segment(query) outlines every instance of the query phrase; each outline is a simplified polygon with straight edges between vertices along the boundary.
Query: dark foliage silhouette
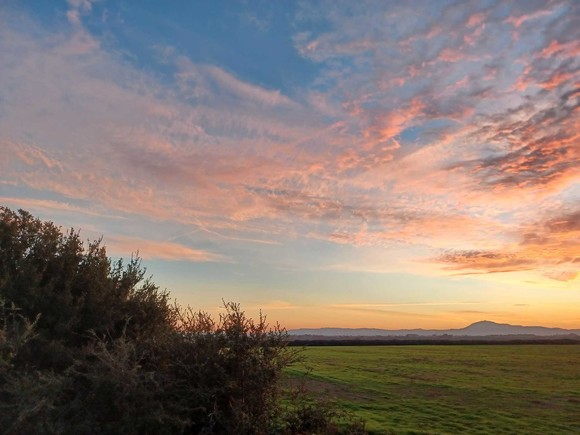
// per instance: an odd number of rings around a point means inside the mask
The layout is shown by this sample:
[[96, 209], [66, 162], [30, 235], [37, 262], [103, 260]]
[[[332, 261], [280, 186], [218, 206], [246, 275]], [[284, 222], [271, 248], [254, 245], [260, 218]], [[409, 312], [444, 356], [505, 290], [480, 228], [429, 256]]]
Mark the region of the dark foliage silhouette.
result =
[[278, 324], [271, 328], [262, 315], [255, 321], [247, 317], [238, 304], [224, 301], [224, 313], [216, 320], [206, 313], [180, 307], [169, 300], [169, 295], [147, 278], [138, 256], [133, 256], [129, 262], [111, 262], [100, 240], [84, 243], [74, 230], [63, 232], [51, 222], [43, 222], [26, 212], [0, 207], [0, 428], [6, 434], [130, 434], [217, 433], [232, 434], [302, 433], [306, 429], [320, 433], [337, 433], [331, 410], [316, 413], [310, 402], [292, 400], [288, 394], [283, 401], [283, 369], [297, 360], [297, 350], [287, 347], [287, 333]]

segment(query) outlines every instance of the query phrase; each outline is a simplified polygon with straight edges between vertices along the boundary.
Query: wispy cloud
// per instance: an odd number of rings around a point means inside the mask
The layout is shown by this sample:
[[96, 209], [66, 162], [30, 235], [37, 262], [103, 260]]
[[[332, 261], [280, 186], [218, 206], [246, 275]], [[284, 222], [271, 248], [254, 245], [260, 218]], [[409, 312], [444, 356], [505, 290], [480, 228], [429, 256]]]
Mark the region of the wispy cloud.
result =
[[[485, 273], [535, 270], [556, 280], [575, 280], [578, 229], [555, 230], [559, 218], [572, 223], [575, 212], [555, 214], [577, 199], [580, 159], [578, 70], [577, 3], [573, 1], [531, 2], [397, 2], [343, 5], [339, 3], [300, 4], [292, 23], [294, 47], [317, 73], [302, 89], [278, 89], [250, 79], [224, 65], [197, 60], [181, 47], [158, 44], [141, 52], [164, 67], [157, 73], [126, 57], [117, 40], [93, 32], [85, 23], [97, 6], [87, 1], [71, 1], [58, 27], [42, 26], [34, 17], [6, 8], [0, 14], [0, 85], [0, 186], [12, 186], [2, 196], [13, 199], [16, 190], [32, 207], [64, 207], [72, 213], [92, 212], [113, 216], [143, 216], [152, 221], [182, 225], [190, 241], [210, 236], [220, 248], [214, 253], [171, 242], [145, 242], [149, 234], [132, 235], [144, 255], [195, 261], [226, 261], [227, 242], [279, 246], [298, 241], [362, 248], [407, 249], [404, 262], [418, 264], [428, 251], [436, 264], [449, 273]], [[371, 270], [375, 265], [320, 260], [316, 267], [329, 263]], [[61, 199], [55, 203], [34, 201], [45, 191]], [[127, 240], [117, 239], [116, 246], [129, 247]]]
[[434, 260], [445, 265], [445, 269], [454, 272], [459, 271], [464, 274], [493, 273], [528, 270], [534, 270], [543, 271], [544, 275], [552, 279], [563, 281], [573, 281], [578, 275], [578, 269], [580, 246], [580, 210], [563, 213], [542, 222], [536, 222], [523, 226], [520, 230], [520, 243], [516, 245], [504, 246], [494, 251], [462, 250], [448, 251]]
[[138, 252], [140, 257], [144, 259], [153, 259], [186, 261], [197, 262], [229, 262], [230, 260], [220, 255], [203, 250], [195, 249], [176, 243], [164, 241], [157, 241], [140, 239], [121, 236], [110, 236], [105, 239], [107, 245], [108, 251], [117, 254], [126, 255], [127, 252]]
[[416, 302], [408, 303], [404, 302], [392, 303], [370, 303], [362, 304], [358, 303], [342, 304], [334, 304], [330, 307], [355, 308], [386, 308], [390, 307], [413, 306], [442, 306], [465, 305], [474, 305], [481, 304], [481, 302], [472, 302], [450, 301], [441, 301], [439, 302]]

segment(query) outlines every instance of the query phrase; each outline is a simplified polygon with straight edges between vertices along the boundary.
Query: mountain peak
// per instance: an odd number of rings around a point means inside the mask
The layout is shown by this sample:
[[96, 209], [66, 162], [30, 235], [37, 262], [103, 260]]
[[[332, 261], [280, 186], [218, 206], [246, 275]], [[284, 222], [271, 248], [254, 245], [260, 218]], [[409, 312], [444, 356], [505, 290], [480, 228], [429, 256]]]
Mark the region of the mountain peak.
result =
[[471, 324], [464, 328], [462, 329], [466, 329], [476, 327], [488, 327], [509, 326], [515, 326], [496, 322], [488, 320], [481, 320], [483, 321], [478, 321]]
[[410, 335], [423, 336], [438, 336], [445, 335], [478, 337], [489, 336], [514, 335], [541, 336], [553, 336], [565, 334], [573, 334], [580, 335], [580, 330], [568, 330], [560, 328], [550, 328], [539, 326], [530, 326], [514, 325], [486, 320], [482, 320], [460, 329], [436, 330], [414, 329], [394, 330], [390, 330], [367, 328], [359, 328], [355, 329], [343, 328], [298, 329], [289, 331], [291, 335], [305, 335], [365, 337], [378, 336], [406, 336]]

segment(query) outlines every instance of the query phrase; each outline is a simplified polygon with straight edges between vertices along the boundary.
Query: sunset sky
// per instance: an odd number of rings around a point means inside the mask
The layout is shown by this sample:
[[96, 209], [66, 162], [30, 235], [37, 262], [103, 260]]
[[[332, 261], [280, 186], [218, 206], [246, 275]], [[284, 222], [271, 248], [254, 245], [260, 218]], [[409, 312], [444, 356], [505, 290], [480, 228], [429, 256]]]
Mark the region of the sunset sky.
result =
[[457, 328], [482, 319], [505, 323], [580, 328], [580, 2], [576, 1], [278, 1], [7, 1], [0, 2], [0, 205], [26, 209], [38, 217], [81, 230], [83, 239], [103, 238], [111, 257], [128, 257], [138, 250], [153, 280], [183, 304], [216, 313], [223, 300], [236, 301], [252, 316], [260, 309], [287, 328], [331, 326], [390, 328]]

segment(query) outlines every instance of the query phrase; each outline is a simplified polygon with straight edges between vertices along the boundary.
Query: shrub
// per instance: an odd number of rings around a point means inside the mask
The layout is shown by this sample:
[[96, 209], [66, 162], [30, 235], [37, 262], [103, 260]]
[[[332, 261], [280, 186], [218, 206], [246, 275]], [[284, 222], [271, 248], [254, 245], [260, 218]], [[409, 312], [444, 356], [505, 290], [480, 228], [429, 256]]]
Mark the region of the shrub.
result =
[[144, 335], [154, 335], [171, 327], [173, 310], [169, 302], [168, 295], [149, 280], [144, 279], [145, 272], [138, 257], [134, 257], [126, 264], [121, 260], [114, 263], [107, 257], [105, 247], [97, 240], [84, 245], [78, 233], [73, 230], [64, 233], [51, 222], [43, 222], [24, 211], [15, 212], [0, 206], [0, 294], [5, 304], [17, 306], [24, 318], [33, 319], [38, 316], [36, 341], [28, 349], [32, 354], [21, 353], [21, 364], [32, 364], [37, 368], [64, 369], [72, 363], [76, 351], [88, 343], [91, 335], [114, 338], [120, 337], [123, 333], [132, 338]]
[[318, 411], [298, 401], [290, 414], [281, 404], [283, 369], [297, 359], [297, 351], [287, 346], [287, 333], [278, 324], [271, 328], [261, 314], [256, 321], [248, 318], [237, 303], [224, 302], [224, 313], [216, 320], [207, 314], [170, 303], [168, 294], [148, 279], [138, 257], [134, 255], [128, 263], [110, 261], [100, 240], [84, 244], [74, 229], [64, 233], [51, 222], [43, 222], [22, 210], [15, 212], [0, 206], [0, 427], [8, 434], [34, 433], [115, 434], [213, 433], [238, 434], [298, 433], [330, 426], [335, 415], [328, 407]]

